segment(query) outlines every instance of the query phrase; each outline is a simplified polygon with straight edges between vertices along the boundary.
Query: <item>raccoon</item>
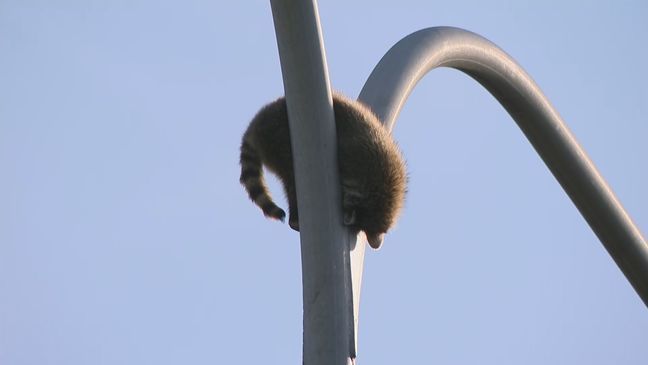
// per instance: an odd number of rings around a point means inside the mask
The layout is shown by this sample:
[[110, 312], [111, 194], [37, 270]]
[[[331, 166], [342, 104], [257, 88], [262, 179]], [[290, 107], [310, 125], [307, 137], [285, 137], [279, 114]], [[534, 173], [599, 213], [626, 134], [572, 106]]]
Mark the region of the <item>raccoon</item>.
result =
[[[342, 189], [343, 223], [356, 232], [364, 231], [371, 247], [377, 249], [381, 246], [384, 235], [395, 223], [404, 204], [407, 182], [406, 164], [396, 143], [371, 110], [360, 102], [352, 100], [338, 93], [333, 93], [333, 100], [338, 146], [338, 165]], [[295, 230], [299, 231], [299, 222], [288, 117], [286, 100], [282, 97], [263, 107], [254, 117], [243, 136], [240, 151], [241, 174], [240, 181], [247, 191], [251, 200], [261, 208], [266, 217], [284, 221], [286, 213], [274, 203], [264, 182], [262, 166], [278, 176], [282, 183], [289, 204], [289, 226]]]

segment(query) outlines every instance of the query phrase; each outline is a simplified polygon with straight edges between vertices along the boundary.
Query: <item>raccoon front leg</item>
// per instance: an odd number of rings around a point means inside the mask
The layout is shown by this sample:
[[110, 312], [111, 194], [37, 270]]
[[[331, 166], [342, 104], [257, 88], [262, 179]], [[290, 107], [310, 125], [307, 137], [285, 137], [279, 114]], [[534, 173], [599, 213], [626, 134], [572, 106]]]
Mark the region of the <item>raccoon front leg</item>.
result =
[[343, 222], [345, 226], [352, 226], [356, 225], [357, 219], [357, 207], [360, 206], [361, 202], [363, 198], [363, 194], [359, 191], [358, 184], [345, 178], [343, 181], [342, 188]]
[[[290, 189], [286, 188], [286, 193], [289, 205], [289, 226], [296, 231], [299, 231], [299, 223], [296, 193], [294, 188]], [[347, 226], [354, 226], [356, 222], [356, 208], [355, 202], [356, 198], [343, 193], [344, 197], [343, 210], [343, 223]]]
[[[359, 194], [351, 191], [343, 191], [343, 223], [347, 226], [353, 226], [356, 222], [356, 207], [358, 203]], [[299, 231], [298, 207], [296, 193], [294, 185], [292, 186], [286, 186], [286, 194], [289, 206], [289, 226], [296, 231]]]

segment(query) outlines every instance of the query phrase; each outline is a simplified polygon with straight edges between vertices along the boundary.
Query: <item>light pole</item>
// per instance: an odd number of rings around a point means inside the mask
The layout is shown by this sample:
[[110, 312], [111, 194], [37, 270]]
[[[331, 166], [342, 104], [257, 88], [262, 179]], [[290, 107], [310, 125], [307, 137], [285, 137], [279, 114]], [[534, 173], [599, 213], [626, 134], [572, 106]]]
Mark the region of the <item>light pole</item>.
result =
[[[271, 0], [288, 110], [298, 202], [302, 263], [303, 305], [304, 310], [303, 361], [304, 365], [347, 365], [355, 360], [359, 297], [365, 244], [351, 235], [343, 225], [337, 162], [336, 136], [331, 94], [316, 0]], [[428, 72], [437, 67], [450, 67], [463, 71], [481, 84], [506, 108], [603, 244], [644, 302], [648, 306], [648, 244], [558, 114], [528, 74], [507, 54], [491, 42], [471, 32], [452, 27], [438, 27], [421, 30], [405, 37], [390, 49], [375, 68], [361, 91], [359, 99], [371, 107], [390, 131], [404, 103], [418, 81]]]
[[352, 284], [350, 258], [350, 248], [355, 245], [355, 237], [343, 226], [340, 185], [338, 176], [336, 134], [332, 100], [325, 55], [318, 14], [316, 0], [271, 0], [271, 4], [281, 64], [288, 111], [298, 203], [302, 264], [303, 306], [303, 363], [307, 365], [346, 365], [355, 359], [355, 345]]

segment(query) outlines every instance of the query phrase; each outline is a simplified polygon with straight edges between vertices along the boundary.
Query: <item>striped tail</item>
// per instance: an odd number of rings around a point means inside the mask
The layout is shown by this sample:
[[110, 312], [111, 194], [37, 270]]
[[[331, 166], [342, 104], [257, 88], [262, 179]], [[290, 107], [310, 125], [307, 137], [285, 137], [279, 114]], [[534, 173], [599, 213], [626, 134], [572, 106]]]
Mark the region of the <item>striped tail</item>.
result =
[[255, 204], [261, 208], [265, 216], [271, 218], [279, 220], [283, 222], [285, 218], [286, 213], [274, 203], [265, 184], [263, 176], [262, 163], [256, 151], [250, 143], [244, 139], [241, 148], [240, 160], [241, 170], [240, 182], [245, 188], [250, 198]]

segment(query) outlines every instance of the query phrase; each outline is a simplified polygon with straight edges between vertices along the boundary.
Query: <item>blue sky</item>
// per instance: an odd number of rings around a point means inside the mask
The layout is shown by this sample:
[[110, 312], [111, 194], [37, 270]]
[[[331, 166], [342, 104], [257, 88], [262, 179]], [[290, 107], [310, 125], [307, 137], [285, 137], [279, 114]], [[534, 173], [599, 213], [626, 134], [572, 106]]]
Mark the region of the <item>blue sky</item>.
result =
[[[238, 184], [238, 145], [246, 125], [260, 106], [283, 93], [269, 1], [61, 1], [0, 0], [0, 364], [297, 364], [301, 362], [301, 282], [299, 237], [285, 225], [265, 220]], [[379, 252], [367, 252], [360, 313], [359, 363], [375, 365], [414, 362], [449, 364], [645, 364], [648, 354], [648, 311], [570, 201], [500, 105], [475, 82], [455, 70], [440, 69], [424, 77], [404, 107], [394, 133], [408, 160], [411, 183], [404, 215]], [[489, 38], [513, 56], [534, 78], [553, 103], [643, 232], [648, 232], [648, 67], [648, 5], [642, 1], [358, 1], [321, 2], [320, 12], [332, 86], [355, 98], [378, 59], [400, 38], [422, 28], [439, 25], [460, 26]]]

